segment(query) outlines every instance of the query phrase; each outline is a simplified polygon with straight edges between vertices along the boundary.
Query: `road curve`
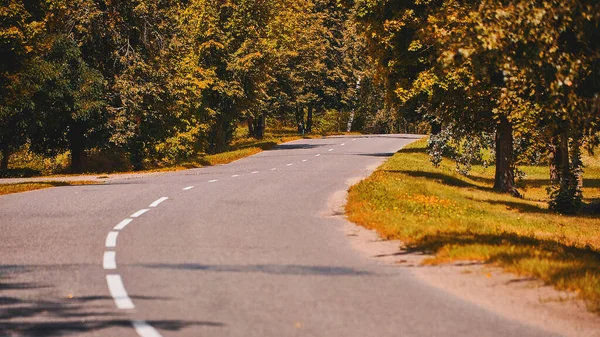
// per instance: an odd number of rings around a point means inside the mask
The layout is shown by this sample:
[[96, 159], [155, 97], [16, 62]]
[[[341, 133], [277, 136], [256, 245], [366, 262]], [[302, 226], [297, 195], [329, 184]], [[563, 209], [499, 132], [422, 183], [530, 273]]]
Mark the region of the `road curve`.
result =
[[163, 174], [110, 180], [104, 185], [63, 187], [0, 197], [0, 336], [228, 336], [259, 337], [278, 336], [551, 336], [546, 332], [506, 319], [426, 285], [413, 277], [409, 268], [377, 264], [351, 247], [343, 231], [344, 219], [323, 216], [329, 196], [346, 188], [347, 179], [367, 175], [369, 169], [419, 137], [408, 135], [339, 137], [295, 141], [228, 165]]

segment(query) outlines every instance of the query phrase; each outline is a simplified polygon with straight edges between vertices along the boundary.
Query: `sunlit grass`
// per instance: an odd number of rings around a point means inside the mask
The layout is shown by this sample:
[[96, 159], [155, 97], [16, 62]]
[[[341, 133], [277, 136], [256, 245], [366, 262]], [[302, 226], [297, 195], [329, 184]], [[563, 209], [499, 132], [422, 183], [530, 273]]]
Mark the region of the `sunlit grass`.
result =
[[[582, 215], [571, 217], [556, 215], [547, 209], [547, 200], [548, 169], [544, 167], [523, 167], [528, 176], [519, 184], [526, 198], [518, 199], [492, 191], [494, 168], [475, 167], [470, 178], [456, 174], [454, 162], [445, 159], [440, 168], [433, 168], [425, 151], [426, 140], [422, 140], [397, 153], [371, 177], [350, 190], [347, 212], [350, 220], [377, 231], [385, 238], [402, 240], [408, 248], [431, 253], [432, 257], [425, 263], [436, 264], [459, 260], [477, 260], [497, 265], [517, 274], [537, 277], [559, 289], [575, 291], [588, 303], [590, 310], [600, 312], [600, 218], [592, 215]], [[586, 169], [587, 182], [584, 193], [587, 197], [596, 198], [600, 195], [600, 187], [594, 183], [600, 176], [599, 168], [591, 166]]]
[[38, 182], [28, 183], [6, 184], [0, 184], [0, 195], [4, 195], [24, 192], [37, 190], [54, 187], [69, 186], [89, 185], [98, 184], [97, 182], [87, 181], [74, 181], [72, 182]]
[[[314, 134], [304, 136], [298, 135], [296, 128], [280, 126], [267, 130], [264, 138], [259, 140], [248, 136], [248, 130], [241, 127], [236, 130], [233, 141], [227, 151], [216, 154], [210, 154], [200, 153], [190, 158], [176, 162], [153, 162], [149, 160], [144, 163], [144, 170], [135, 172], [144, 173], [174, 171], [229, 163], [242, 158], [253, 155], [265, 150], [269, 150], [282, 143], [305, 138], [319, 138], [323, 136]], [[15, 177], [13, 178], [44, 176], [72, 176], [68, 173], [69, 161], [69, 152], [64, 153], [52, 158], [43, 158], [24, 149], [11, 157], [10, 168], [9, 172], [3, 174], [3, 177]], [[91, 165], [87, 165], [90, 171], [83, 174], [125, 173], [132, 172], [133, 168], [125, 153], [117, 151], [108, 154], [104, 153], [94, 154], [87, 159]]]

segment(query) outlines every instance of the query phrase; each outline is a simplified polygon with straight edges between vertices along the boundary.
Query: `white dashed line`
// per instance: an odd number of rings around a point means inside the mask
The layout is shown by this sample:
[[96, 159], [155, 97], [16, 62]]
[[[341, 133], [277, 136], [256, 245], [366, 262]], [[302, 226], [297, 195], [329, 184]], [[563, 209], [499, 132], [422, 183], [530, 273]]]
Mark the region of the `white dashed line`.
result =
[[278, 169], [276, 168], [272, 168], [271, 171], [276, 171]]
[[235, 178], [236, 178], [240, 176], [241, 175], [233, 175], [230, 177]]
[[133, 328], [134, 328], [137, 334], [141, 337], [162, 337], [162, 336], [159, 332], [146, 322], [144, 321], [132, 321]]
[[163, 202], [169, 199], [167, 198], [169, 197], [161, 197], [161, 198], [155, 201], [151, 204], [148, 206], [154, 208], [161, 204]]
[[358, 139], [354, 138], [356, 139], [352, 139], [352, 141], [356, 141]]
[[115, 230], [122, 230], [134, 220], [132, 219], [126, 219], [122, 221], [113, 228]]
[[334, 151], [334, 149], [329, 149], [328, 152], [330, 152]]
[[294, 164], [290, 163], [285, 166], [289, 166], [287, 167], [292, 166], [294, 166], [292, 165]]
[[303, 162], [307, 162], [307, 160], [305, 159], [303, 160], [301, 161]]
[[219, 181], [217, 180], [212, 180], [208, 181], [208, 183], [214, 183]]
[[184, 191], [188, 191], [194, 188], [194, 186], [190, 186], [183, 188]]
[[345, 146], [347, 144], [343, 143], [342, 142], [341, 146]]
[[133, 218], [137, 218], [149, 211], [151, 210], [147, 209], [143, 209], [141, 210], [140, 210], [136, 212], [129, 217]]
[[116, 261], [116, 252], [112, 251], [107, 251], [104, 253], [103, 262], [103, 268], [107, 270], [113, 270], [117, 268]]
[[111, 231], [107, 236], [105, 243], [105, 247], [108, 248], [115, 248], [117, 243], [117, 239], [119, 232], [117, 232]]
[[126, 291], [122, 281], [121, 276], [116, 274], [106, 276], [109, 291], [118, 309], [134, 309], [135, 307], [133, 303], [129, 297]]
[[259, 171], [258, 171], [254, 171], [250, 173], [255, 174], [259, 173]]
[[322, 155], [321, 154], [317, 154], [314, 156], [318, 157]]

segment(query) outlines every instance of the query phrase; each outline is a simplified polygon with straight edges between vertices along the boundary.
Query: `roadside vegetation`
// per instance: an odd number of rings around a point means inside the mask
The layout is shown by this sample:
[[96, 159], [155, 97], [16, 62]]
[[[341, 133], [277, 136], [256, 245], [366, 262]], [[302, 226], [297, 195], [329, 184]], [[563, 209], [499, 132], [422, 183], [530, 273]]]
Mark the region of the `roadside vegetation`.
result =
[[[343, 7], [338, 0], [220, 0], [154, 0], [124, 1], [60, 0], [36, 1], [6, 0], [0, 3], [0, 175], [10, 176], [15, 168], [31, 169], [24, 162], [38, 162], [32, 169], [42, 173], [49, 172], [139, 171], [188, 164], [222, 163], [253, 153], [287, 137], [351, 131], [391, 132], [408, 125], [395, 120], [390, 130], [387, 115], [380, 115], [386, 88], [376, 81], [375, 68], [366, 53], [365, 38], [356, 25], [356, 7], [350, 3]], [[256, 144], [244, 144], [238, 139], [241, 128]], [[267, 128], [278, 129], [281, 124], [287, 127], [285, 134], [268, 134]]]
[[467, 260], [488, 263], [520, 275], [538, 278], [558, 289], [577, 292], [591, 311], [600, 312], [600, 207], [593, 203], [600, 199], [600, 164], [596, 158], [584, 157], [586, 165], [583, 189], [586, 197], [582, 211], [574, 216], [559, 215], [549, 210], [546, 189], [550, 184], [546, 167], [531, 166], [521, 167], [526, 177], [517, 182], [524, 198], [518, 198], [494, 191], [494, 167], [474, 166], [469, 177], [457, 173], [455, 161], [444, 159], [437, 168], [432, 165], [426, 152], [427, 140], [423, 139], [400, 151], [370, 177], [350, 190], [347, 207], [349, 220], [379, 232], [383, 238], [401, 240], [408, 250], [421, 251], [433, 255], [424, 263], [437, 264]]
[[[247, 130], [239, 128], [232, 140], [229, 150], [215, 154], [199, 153], [184, 159], [173, 158], [169, 159], [165, 158], [160, 161], [154, 161], [148, 160], [144, 162], [144, 172], [170, 171], [224, 164], [271, 149], [279, 144], [299, 139], [321, 137], [328, 134], [343, 134], [341, 133], [325, 133], [300, 136], [294, 128], [279, 127], [275, 129], [267, 129], [263, 139], [257, 139], [248, 135]], [[66, 176], [70, 173], [70, 155], [68, 151], [53, 157], [42, 156], [31, 152], [25, 147], [13, 155], [9, 164], [9, 168], [3, 176], [15, 178], [57, 175]], [[130, 172], [134, 169], [133, 165], [125, 154], [117, 152], [109, 153], [102, 151], [90, 152], [83, 160], [87, 174]]]
[[414, 121], [428, 121], [431, 125], [431, 139], [428, 151], [435, 163], [445, 156], [455, 159], [464, 173], [480, 161], [483, 153], [494, 153], [488, 160], [495, 168], [493, 190], [518, 197], [521, 192], [517, 184], [519, 172], [516, 168], [523, 165], [543, 163], [552, 182], [548, 192], [550, 209], [563, 214], [577, 214], [583, 206], [582, 177], [584, 147], [594, 147], [600, 144], [600, 5], [597, 0], [514, 0], [458, 1], [454, 0], [424, 1], [420, 0], [390, 1], [357, 0], [360, 26], [365, 31], [369, 53], [377, 62], [378, 74], [393, 91], [386, 96], [386, 105], [399, 116]]
[[9, 194], [18, 193], [48, 188], [55, 187], [71, 186], [90, 185], [98, 184], [98, 182], [86, 181], [75, 181], [73, 182], [37, 182], [27, 183], [5, 184], [0, 184], [0, 196]]

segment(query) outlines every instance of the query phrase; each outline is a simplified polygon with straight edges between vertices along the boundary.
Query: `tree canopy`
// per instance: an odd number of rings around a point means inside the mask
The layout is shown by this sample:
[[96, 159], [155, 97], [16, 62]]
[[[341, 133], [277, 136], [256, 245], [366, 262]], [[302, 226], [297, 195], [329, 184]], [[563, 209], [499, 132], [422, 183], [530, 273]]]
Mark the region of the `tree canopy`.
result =
[[590, 0], [559, 0], [466, 1], [453, 0], [433, 1], [416, 1], [357, 0], [358, 15], [367, 38], [370, 53], [377, 61], [378, 69], [388, 88], [388, 99], [399, 114], [407, 114], [431, 122], [433, 134], [429, 149], [435, 164], [445, 155], [452, 155], [465, 173], [473, 162], [482, 161], [482, 149], [493, 150], [496, 167], [496, 190], [519, 196], [515, 183], [518, 163], [534, 162], [547, 157], [553, 183], [551, 207], [560, 212], [573, 213], [579, 208], [581, 201], [581, 149], [584, 144], [597, 145], [598, 121], [598, 79], [600, 3]]

